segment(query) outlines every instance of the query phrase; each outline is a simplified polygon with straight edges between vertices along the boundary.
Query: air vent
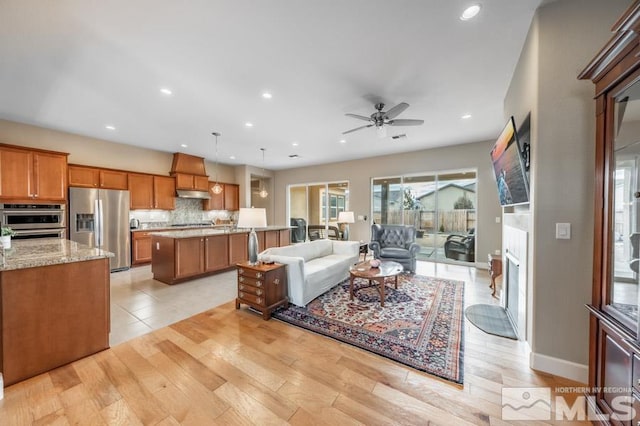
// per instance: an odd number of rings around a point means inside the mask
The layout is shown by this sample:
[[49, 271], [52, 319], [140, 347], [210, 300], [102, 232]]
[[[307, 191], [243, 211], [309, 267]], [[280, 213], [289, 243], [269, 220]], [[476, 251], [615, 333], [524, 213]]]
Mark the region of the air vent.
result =
[[392, 140], [393, 138], [394, 140], [406, 138], [408, 136], [405, 134], [399, 134], [401, 135], [396, 135], [392, 136]]

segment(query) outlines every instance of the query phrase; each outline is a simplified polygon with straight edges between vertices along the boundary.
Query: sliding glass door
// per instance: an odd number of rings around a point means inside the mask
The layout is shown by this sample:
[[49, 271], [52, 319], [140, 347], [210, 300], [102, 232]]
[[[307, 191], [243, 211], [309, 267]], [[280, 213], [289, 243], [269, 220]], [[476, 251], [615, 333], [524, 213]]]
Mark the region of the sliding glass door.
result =
[[338, 225], [338, 215], [342, 212], [347, 211], [349, 188], [348, 182], [333, 182], [329, 183], [289, 185], [288, 213], [290, 223], [295, 227], [294, 223], [304, 223], [305, 231], [304, 238], [307, 240], [311, 239], [324, 238], [340, 239], [341, 235]]
[[372, 179], [372, 216], [374, 223], [411, 225], [416, 228], [417, 241], [421, 248], [418, 258], [422, 260], [460, 260], [473, 262], [475, 251], [475, 236], [476, 172], [471, 170], [457, 172], [439, 173], [425, 173], [393, 177], [377, 178]]

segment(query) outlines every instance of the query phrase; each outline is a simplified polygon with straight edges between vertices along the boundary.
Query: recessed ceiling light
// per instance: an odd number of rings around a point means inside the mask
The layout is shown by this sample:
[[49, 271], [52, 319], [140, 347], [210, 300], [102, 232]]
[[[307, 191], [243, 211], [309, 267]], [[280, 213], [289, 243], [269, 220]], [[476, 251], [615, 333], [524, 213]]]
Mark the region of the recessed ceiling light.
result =
[[293, 141], [292, 146], [296, 147], [300, 144], [298, 142], [294, 142]]
[[105, 128], [108, 130], [116, 130], [116, 127], [112, 125], [105, 125]]
[[475, 17], [479, 12], [481, 8], [480, 4], [475, 4], [465, 9], [459, 19], [465, 21], [469, 20]]
[[183, 148], [189, 147], [188, 146], [188, 145], [183, 143], [184, 144], [179, 145]]
[[343, 139], [339, 141], [341, 144], [345, 144], [347, 142], [345, 141], [347, 140]]
[[232, 155], [229, 157], [231, 160], [235, 160], [236, 158], [236, 157]]
[[253, 127], [253, 123], [249, 122], [246, 122], [245, 125], [247, 127]]
[[168, 88], [160, 88], [160, 92], [165, 95], [170, 96], [168, 95], [172, 95], [173, 91]]
[[263, 94], [262, 92], [262, 97], [266, 99], [270, 99], [272, 98], [272, 94], [268, 92], [264, 92]]
[[463, 119], [468, 119], [472, 117], [472, 115], [470, 114], [465, 114], [460, 117]]

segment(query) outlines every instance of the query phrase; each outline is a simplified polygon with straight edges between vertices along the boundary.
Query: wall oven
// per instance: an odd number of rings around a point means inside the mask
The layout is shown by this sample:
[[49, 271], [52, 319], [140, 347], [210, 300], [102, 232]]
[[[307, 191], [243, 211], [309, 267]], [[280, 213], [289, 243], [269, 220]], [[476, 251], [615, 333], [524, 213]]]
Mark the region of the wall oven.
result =
[[40, 238], [66, 238], [66, 212], [64, 204], [0, 204], [0, 225], [4, 227], [11, 227], [16, 233], [15, 239]]

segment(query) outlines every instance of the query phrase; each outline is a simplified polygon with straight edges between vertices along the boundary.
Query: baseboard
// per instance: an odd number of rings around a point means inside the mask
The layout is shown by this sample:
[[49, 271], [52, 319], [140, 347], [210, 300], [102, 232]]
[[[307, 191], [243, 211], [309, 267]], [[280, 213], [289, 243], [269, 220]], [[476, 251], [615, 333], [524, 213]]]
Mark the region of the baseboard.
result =
[[588, 383], [588, 366], [541, 354], [530, 352], [530, 366], [532, 369], [563, 377], [579, 382], [584, 383]]

